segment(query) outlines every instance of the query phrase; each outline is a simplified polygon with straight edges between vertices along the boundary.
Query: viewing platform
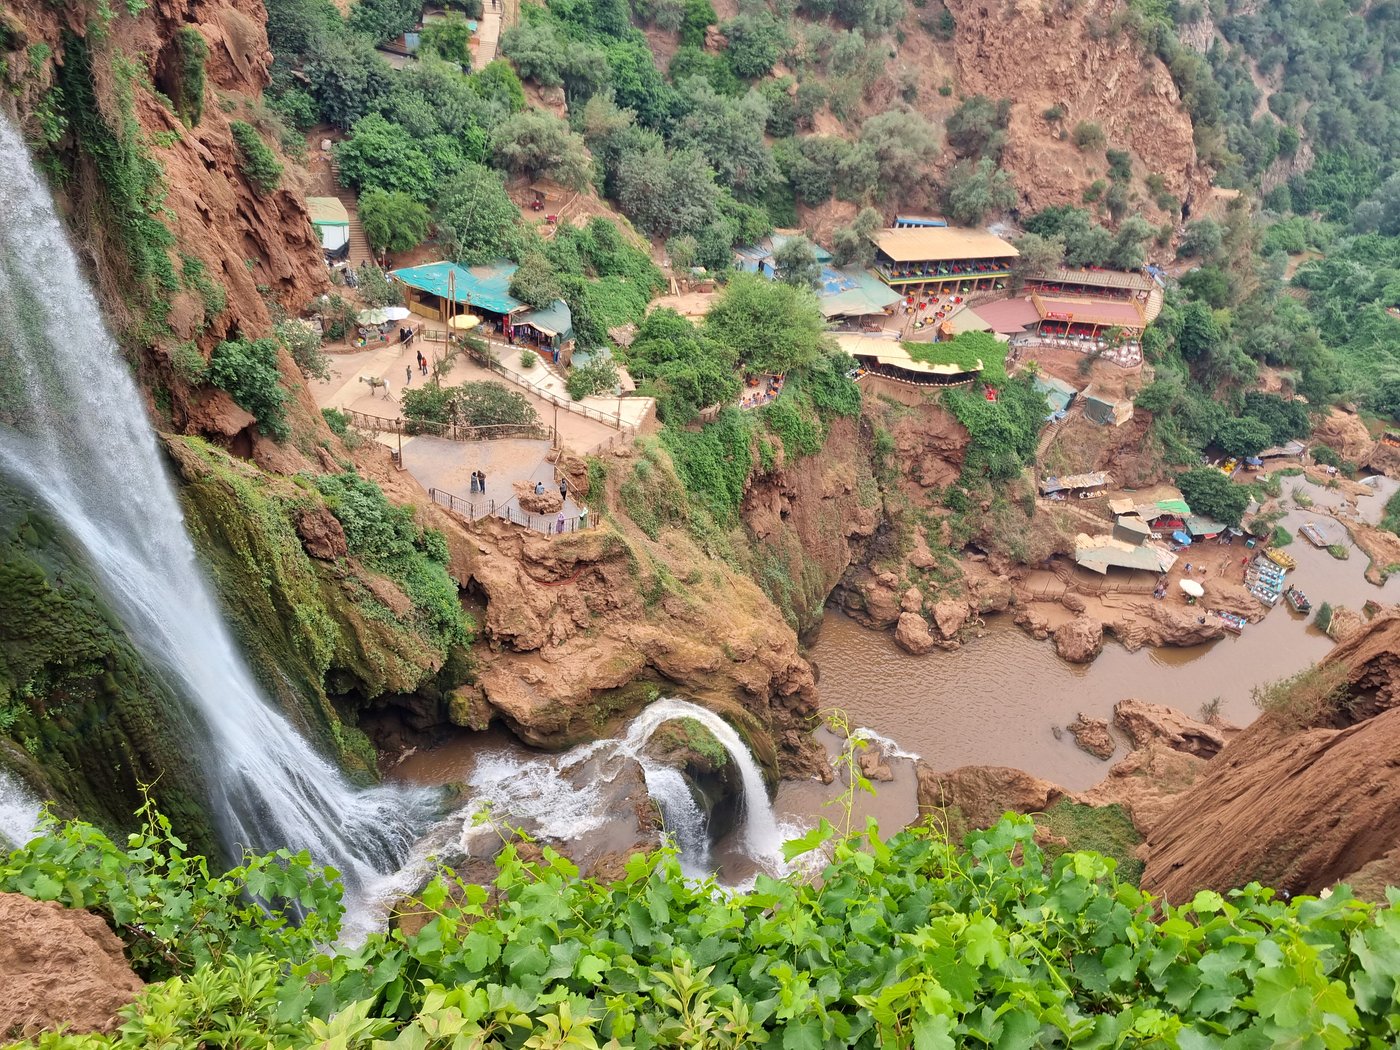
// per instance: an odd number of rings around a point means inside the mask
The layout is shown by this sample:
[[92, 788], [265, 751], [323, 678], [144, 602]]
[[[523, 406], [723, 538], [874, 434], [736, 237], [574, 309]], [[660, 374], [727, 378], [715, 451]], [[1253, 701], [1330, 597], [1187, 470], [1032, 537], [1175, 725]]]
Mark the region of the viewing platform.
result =
[[903, 292], [954, 290], [967, 292], [1005, 288], [1011, 276], [1011, 266], [1020, 253], [1010, 243], [986, 231], [968, 228], [921, 226], [881, 230], [872, 239], [876, 247], [875, 273], [890, 287]]

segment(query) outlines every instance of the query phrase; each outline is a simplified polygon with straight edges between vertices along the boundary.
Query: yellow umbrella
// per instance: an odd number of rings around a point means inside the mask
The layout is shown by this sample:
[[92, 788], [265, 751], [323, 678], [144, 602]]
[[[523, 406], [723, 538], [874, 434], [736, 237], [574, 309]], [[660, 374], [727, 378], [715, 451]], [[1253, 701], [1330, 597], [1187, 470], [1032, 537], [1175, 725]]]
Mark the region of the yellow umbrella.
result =
[[462, 314], [451, 317], [448, 321], [448, 326], [452, 329], [459, 331], [464, 331], [472, 329], [479, 325], [482, 319], [476, 315]]

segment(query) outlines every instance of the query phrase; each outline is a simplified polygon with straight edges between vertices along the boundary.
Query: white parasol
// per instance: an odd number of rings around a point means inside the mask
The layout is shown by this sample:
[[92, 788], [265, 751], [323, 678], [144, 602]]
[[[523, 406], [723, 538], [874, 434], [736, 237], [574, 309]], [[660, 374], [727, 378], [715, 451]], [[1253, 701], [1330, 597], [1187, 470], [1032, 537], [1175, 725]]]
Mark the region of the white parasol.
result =
[[1204, 588], [1199, 582], [1188, 579], [1184, 579], [1180, 581], [1180, 588], [1187, 594], [1198, 598], [1204, 596]]
[[474, 328], [481, 323], [481, 319], [479, 316], [470, 314], [462, 314], [451, 317], [448, 322], [449, 327], [458, 331], [466, 331]]
[[401, 306], [391, 306], [384, 309], [387, 321], [398, 321], [406, 319], [410, 316], [410, 312], [408, 308]]
[[380, 325], [386, 323], [388, 319], [387, 312], [384, 308], [375, 308], [360, 311], [357, 316], [358, 323], [366, 325]]

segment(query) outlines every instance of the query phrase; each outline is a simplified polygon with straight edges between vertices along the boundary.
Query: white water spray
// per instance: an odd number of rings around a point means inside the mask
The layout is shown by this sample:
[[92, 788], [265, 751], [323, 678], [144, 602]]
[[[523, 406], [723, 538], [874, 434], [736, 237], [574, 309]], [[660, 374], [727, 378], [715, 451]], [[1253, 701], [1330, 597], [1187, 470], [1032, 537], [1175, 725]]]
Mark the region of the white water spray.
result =
[[262, 698], [224, 623], [200, 571], [139, 394], [90, 290], [21, 137], [0, 115], [0, 153], [7, 157], [0, 178], [0, 469], [43, 502], [85, 551], [106, 595], [135, 643], [194, 714], [191, 734], [213, 794], [209, 808], [232, 855], [242, 847], [308, 849], [317, 861], [338, 867], [351, 889], [401, 862], [426, 819], [429, 793], [390, 788], [356, 791]]
[[0, 853], [26, 843], [34, 833], [39, 819], [40, 806], [19, 781], [0, 769]]

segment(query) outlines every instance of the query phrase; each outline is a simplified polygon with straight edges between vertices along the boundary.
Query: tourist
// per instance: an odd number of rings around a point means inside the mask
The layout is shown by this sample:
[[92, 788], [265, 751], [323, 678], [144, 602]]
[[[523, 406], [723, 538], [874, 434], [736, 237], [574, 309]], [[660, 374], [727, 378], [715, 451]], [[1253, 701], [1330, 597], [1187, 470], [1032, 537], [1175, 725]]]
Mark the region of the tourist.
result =
[[561, 511], [558, 516], [556, 524], [556, 531], [560, 534], [564, 533], [566, 519], [564, 513]]
[[406, 378], [405, 387], [411, 385], [412, 371], [411, 366], [406, 366]]
[[534, 488], [534, 494], [538, 496], [544, 494], [544, 487], [542, 481], [537, 481]]
[[469, 482], [469, 492], [474, 495], [478, 490], [477, 475], [477, 471], [473, 470], [470, 475]]
[[567, 479], [561, 477], [559, 484], [559, 488], [561, 499], [567, 499], [568, 493], [568, 488]]
[[587, 524], [588, 508], [585, 506], [580, 508], [578, 516], [579, 528], [583, 529], [587, 528]]

